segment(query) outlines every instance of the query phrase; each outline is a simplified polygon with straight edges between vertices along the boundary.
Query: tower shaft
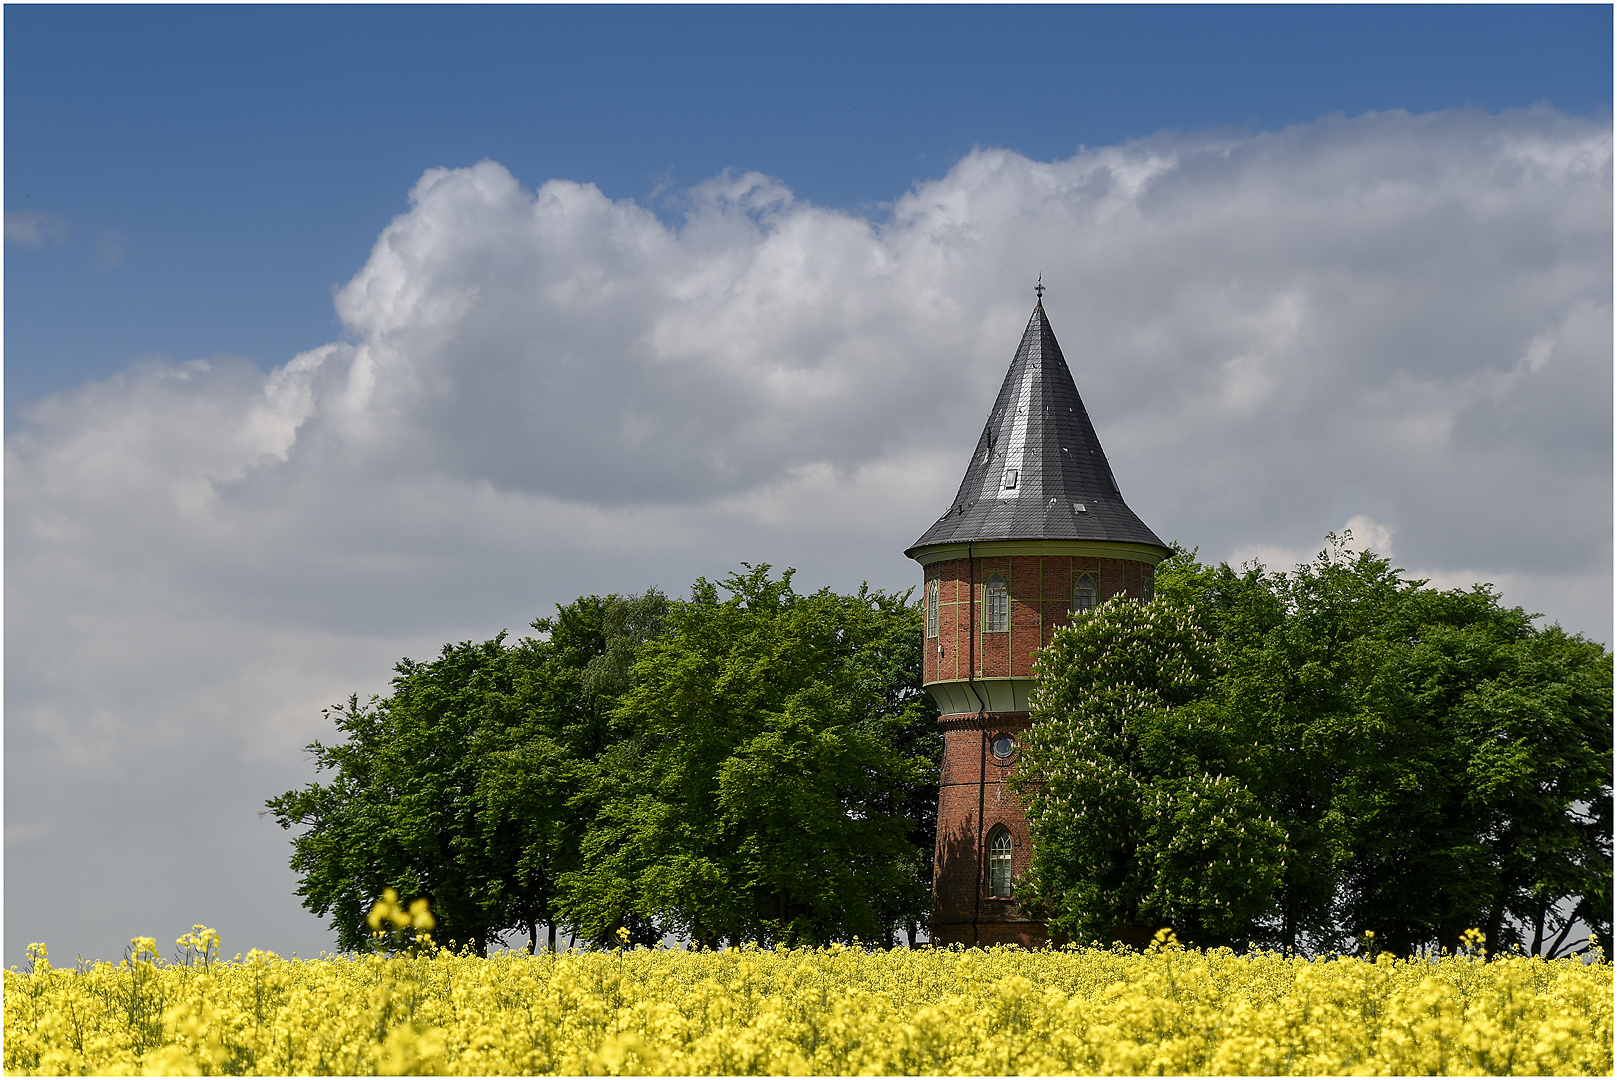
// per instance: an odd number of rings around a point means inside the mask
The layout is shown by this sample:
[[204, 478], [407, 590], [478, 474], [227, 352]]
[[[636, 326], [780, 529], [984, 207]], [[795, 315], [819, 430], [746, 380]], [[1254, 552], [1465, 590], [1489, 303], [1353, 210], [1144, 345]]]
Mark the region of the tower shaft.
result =
[[945, 744], [940, 780], [932, 939], [936, 943], [1039, 945], [1047, 939], [1045, 925], [1016, 900], [1015, 882], [1032, 860], [1032, 845], [1021, 800], [1008, 784], [1019, 758], [1021, 736], [1028, 728], [1035, 655], [1074, 615], [1116, 596], [1148, 600], [1153, 594], [1154, 566], [1172, 551], [1127, 507], [1045, 314], [1040, 298], [952, 505], [906, 553], [923, 565], [925, 606], [924, 683], [938, 703]]

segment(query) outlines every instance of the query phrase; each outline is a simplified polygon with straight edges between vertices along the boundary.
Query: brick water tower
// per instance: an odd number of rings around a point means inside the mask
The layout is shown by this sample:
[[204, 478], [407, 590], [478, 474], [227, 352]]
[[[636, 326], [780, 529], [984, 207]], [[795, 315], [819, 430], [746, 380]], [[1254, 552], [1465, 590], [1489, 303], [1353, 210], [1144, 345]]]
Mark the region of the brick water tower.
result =
[[1034, 655], [1071, 616], [1115, 596], [1150, 599], [1155, 565], [1171, 551], [1126, 505], [1042, 306], [1042, 284], [1034, 310], [956, 495], [946, 512], [905, 552], [924, 568], [924, 683], [939, 705], [944, 736], [934, 880], [933, 943], [1041, 945], [1047, 937], [1043, 921], [1019, 909], [1013, 884], [1030, 862], [1031, 845], [1020, 801], [1005, 783], [1017, 765], [1019, 741], [1027, 727]]

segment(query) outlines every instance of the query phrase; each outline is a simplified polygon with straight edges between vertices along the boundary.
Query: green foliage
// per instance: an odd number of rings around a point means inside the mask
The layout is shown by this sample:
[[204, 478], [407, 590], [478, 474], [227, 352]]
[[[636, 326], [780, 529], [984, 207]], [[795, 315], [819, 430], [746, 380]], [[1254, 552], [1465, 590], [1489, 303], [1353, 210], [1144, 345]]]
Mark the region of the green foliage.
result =
[[292, 859], [306, 908], [331, 917], [341, 950], [359, 948], [367, 939], [366, 915], [385, 889], [428, 900], [438, 919], [437, 941], [466, 943], [481, 952], [511, 929], [525, 928], [532, 949], [538, 924], [554, 925], [556, 877], [577, 859], [578, 842], [569, 804], [594, 755], [611, 742], [610, 713], [616, 698], [612, 659], [656, 632], [667, 601], [654, 590], [638, 597], [586, 597], [533, 624], [543, 637], [506, 645], [504, 632], [487, 642], [446, 645], [434, 662], [400, 661], [390, 695], [361, 704], [356, 697], [326, 713], [345, 738], [340, 744], [310, 744], [317, 770], [335, 776], [268, 800], [267, 805], [284, 829], [300, 825]]
[[267, 802], [282, 827], [309, 826], [294, 842], [293, 868], [302, 874], [299, 893], [317, 914], [333, 913], [340, 949], [359, 948], [366, 939], [365, 920], [372, 903], [390, 886], [410, 897], [425, 897], [439, 916], [443, 938], [485, 946], [490, 925], [499, 919], [488, 885], [495, 870], [481, 841], [478, 765], [493, 733], [513, 723], [512, 671], [502, 635], [486, 643], [445, 646], [438, 660], [425, 664], [401, 660], [390, 697], [361, 705], [356, 697], [327, 713], [347, 739], [338, 745], [310, 744], [317, 768], [337, 773], [330, 785], [313, 783]]
[[1077, 938], [1102, 937], [1121, 926], [1169, 924], [1190, 940], [1339, 948], [1372, 928], [1380, 946], [1404, 952], [1424, 944], [1455, 945], [1467, 926], [1483, 927], [1492, 951], [1513, 945], [1554, 953], [1567, 944], [1574, 917], [1605, 937], [1611, 922], [1612, 665], [1606, 649], [1554, 627], [1536, 630], [1522, 609], [1504, 609], [1490, 586], [1442, 592], [1403, 578], [1383, 557], [1352, 553], [1333, 535], [1333, 549], [1288, 573], [1204, 566], [1183, 549], [1158, 567], [1156, 602], [1107, 604], [1059, 633], [1041, 661], [1042, 687], [1022, 771], [1037, 848], [1023, 894], [1049, 908], [1052, 928]]
[[749, 567], [718, 585], [699, 579], [688, 601], [672, 605], [665, 633], [643, 649], [614, 719], [625, 737], [601, 758], [589, 801], [596, 811], [583, 840], [582, 868], [563, 878], [566, 915], [592, 940], [606, 941], [619, 924], [646, 935], [675, 930], [709, 945], [723, 939], [799, 943], [888, 938], [894, 925], [923, 917], [927, 900], [922, 852], [931, 846], [930, 821], [915, 821], [917, 805], [934, 804], [937, 755], [934, 714], [919, 685], [920, 612], [903, 597], [867, 589], [846, 597], [824, 590], [805, 597], [792, 590], [790, 572], [772, 579], [767, 566]]
[[298, 828], [292, 861], [305, 907], [330, 918], [342, 950], [364, 945], [370, 905], [390, 887], [408, 901], [425, 897], [439, 921], [434, 938], [484, 949], [521, 930], [536, 949], [539, 926], [568, 926], [596, 944], [616, 946], [623, 927], [633, 943], [652, 944], [671, 929], [711, 942], [721, 937], [800, 942], [889, 938], [895, 926], [925, 922], [936, 807], [936, 771], [941, 744], [930, 699], [920, 691], [920, 611], [904, 597], [863, 589], [851, 596], [794, 593], [789, 578], [750, 568], [717, 586], [699, 580], [688, 602], [672, 604], [656, 589], [639, 596], [583, 597], [534, 623], [536, 637], [450, 645], [430, 664], [401, 660], [389, 696], [330, 710], [342, 741], [309, 746], [318, 771], [333, 775], [267, 801], [283, 828]]

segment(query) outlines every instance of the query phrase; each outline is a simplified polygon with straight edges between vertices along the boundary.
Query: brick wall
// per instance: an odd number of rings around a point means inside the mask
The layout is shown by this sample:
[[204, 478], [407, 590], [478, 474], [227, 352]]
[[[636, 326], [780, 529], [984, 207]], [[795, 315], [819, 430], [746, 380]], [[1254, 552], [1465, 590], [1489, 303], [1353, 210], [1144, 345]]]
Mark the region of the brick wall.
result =
[[939, 822], [934, 883], [933, 941], [989, 944], [1010, 941], [1032, 945], [1044, 940], [1043, 924], [1022, 914], [1016, 901], [989, 896], [985, 846], [995, 827], [1003, 825], [1011, 834], [1013, 882], [1027, 871], [1032, 851], [1021, 801], [1007, 784], [1016, 767], [1017, 755], [1002, 761], [991, 752], [990, 741], [1002, 732], [1018, 737], [1029, 726], [1026, 712], [944, 717], [944, 749], [940, 779]]
[[[924, 651], [924, 682], [983, 677], [1029, 677], [1035, 652], [1049, 642], [1055, 629], [1070, 621], [1073, 583], [1077, 575], [1088, 571], [1096, 581], [1099, 601], [1121, 594], [1139, 599], [1143, 580], [1154, 572], [1150, 564], [1138, 561], [1080, 556], [1042, 556], [1032, 555], [946, 560], [925, 567], [925, 582], [939, 582], [939, 634], [926, 639]], [[1006, 580], [1010, 595], [1009, 630], [1004, 632], [983, 631], [983, 589], [990, 576], [997, 572]], [[975, 645], [976, 671], [969, 670]]]

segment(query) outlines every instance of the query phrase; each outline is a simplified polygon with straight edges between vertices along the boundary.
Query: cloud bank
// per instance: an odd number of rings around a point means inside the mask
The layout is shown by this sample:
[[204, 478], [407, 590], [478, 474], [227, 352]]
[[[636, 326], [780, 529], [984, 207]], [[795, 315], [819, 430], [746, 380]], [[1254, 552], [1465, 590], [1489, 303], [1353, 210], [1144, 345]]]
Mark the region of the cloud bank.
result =
[[910, 586], [919, 576], [900, 554], [948, 502], [1044, 275], [1047, 310], [1130, 504], [1155, 531], [1219, 558], [1294, 561], [1344, 525], [1412, 571], [1446, 585], [1491, 580], [1515, 603], [1611, 641], [1612, 407], [1612, 127], [1540, 109], [1491, 116], [1473, 111], [1333, 117], [1271, 134], [1164, 134], [1047, 163], [982, 149], [896, 200], [879, 221], [798, 201], [782, 180], [730, 172], [648, 207], [563, 179], [528, 189], [496, 162], [428, 171], [335, 303], [346, 335], [265, 372], [241, 359], [145, 364], [32, 405], [7, 443], [6, 964], [42, 938], [57, 952], [116, 955], [130, 936], [218, 924], [232, 947], [314, 951], [328, 940], [318, 920], [296, 909], [284, 835], [256, 814], [266, 796], [311, 778], [298, 747], [325, 732], [320, 706], [384, 688], [392, 660], [525, 623], [578, 593], [683, 587], [748, 560], [798, 566], [803, 584]]

